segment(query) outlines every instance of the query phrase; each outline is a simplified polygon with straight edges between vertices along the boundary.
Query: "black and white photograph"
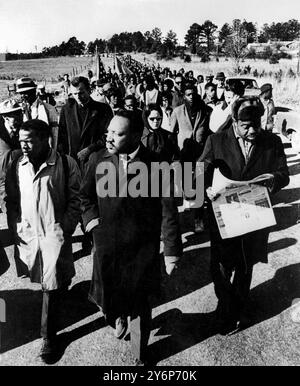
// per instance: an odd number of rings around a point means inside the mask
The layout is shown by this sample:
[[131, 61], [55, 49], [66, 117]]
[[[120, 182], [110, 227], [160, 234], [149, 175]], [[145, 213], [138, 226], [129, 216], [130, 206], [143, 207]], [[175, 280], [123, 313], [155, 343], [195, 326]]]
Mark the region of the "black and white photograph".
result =
[[[103, 368], [97, 380], [136, 383], [140, 381], [200, 381], [200, 367], [300, 366], [300, 1], [184, 0], [0, 0], [0, 366], [53, 367], [81, 366]], [[125, 369], [137, 366], [152, 370], [145, 373]]]

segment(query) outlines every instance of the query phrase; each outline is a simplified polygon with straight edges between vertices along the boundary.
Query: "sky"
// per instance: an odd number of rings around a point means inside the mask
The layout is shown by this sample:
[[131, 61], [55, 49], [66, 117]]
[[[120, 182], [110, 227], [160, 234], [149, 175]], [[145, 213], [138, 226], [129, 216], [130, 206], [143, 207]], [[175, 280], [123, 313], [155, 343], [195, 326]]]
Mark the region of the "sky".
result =
[[247, 0], [243, 2], [243, 0], [7, 0], [0, 0], [0, 52], [8, 51], [13, 52], [34, 52], [37, 48], [38, 52], [44, 47], [59, 44], [73, 36], [87, 43], [97, 38], [108, 39], [115, 33], [126, 31], [130, 32], [151, 30], [155, 27], [160, 27], [164, 35], [171, 29], [177, 33], [179, 43], [183, 44], [185, 35], [188, 29], [194, 22], [201, 24], [208, 19], [212, 21], [220, 27], [226, 22], [230, 22], [236, 18], [257, 22], [259, 27], [265, 23], [282, 22], [294, 18], [300, 19], [300, 0], [294, 0]]

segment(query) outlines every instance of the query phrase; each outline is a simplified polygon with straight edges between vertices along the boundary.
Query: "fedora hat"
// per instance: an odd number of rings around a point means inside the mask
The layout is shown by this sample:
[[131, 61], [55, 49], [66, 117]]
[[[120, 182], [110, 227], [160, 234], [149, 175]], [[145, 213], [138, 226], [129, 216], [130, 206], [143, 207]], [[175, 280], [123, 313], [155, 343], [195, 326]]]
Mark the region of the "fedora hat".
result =
[[225, 79], [225, 75], [224, 72], [218, 72], [215, 79], [218, 80], [220, 80]]
[[32, 79], [28, 77], [24, 77], [17, 80], [16, 86], [17, 86], [16, 90], [19, 94], [20, 93], [31, 90], [36, 88], [37, 86], [33, 81]]
[[272, 84], [268, 83], [264, 84], [263, 84], [260, 89], [261, 93], [262, 94], [268, 91], [271, 91], [272, 89]]
[[16, 111], [22, 110], [22, 108], [16, 100], [10, 99], [8, 99], [0, 103], [0, 114], [3, 115], [9, 114]]

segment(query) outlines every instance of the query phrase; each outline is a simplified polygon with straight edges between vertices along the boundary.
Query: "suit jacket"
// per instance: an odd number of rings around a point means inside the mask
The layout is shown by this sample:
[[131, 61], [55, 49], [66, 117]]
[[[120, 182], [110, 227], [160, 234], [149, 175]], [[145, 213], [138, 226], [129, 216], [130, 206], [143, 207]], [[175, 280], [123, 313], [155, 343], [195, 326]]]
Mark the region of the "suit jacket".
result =
[[0, 204], [3, 212], [6, 211], [4, 199], [5, 197], [5, 184], [6, 172], [10, 161], [13, 159], [14, 155], [19, 155], [20, 153], [15, 151], [20, 150], [21, 153], [18, 137], [10, 137], [10, 136], [6, 128], [2, 117], [0, 117]]
[[105, 143], [103, 136], [113, 116], [113, 114], [109, 106], [103, 103], [94, 101], [91, 97], [88, 103], [86, 120], [81, 124], [80, 122], [77, 102], [71, 97], [61, 109], [59, 124], [58, 149], [66, 154], [70, 155], [76, 159], [79, 151], [85, 148], [89, 148], [92, 152], [100, 149]]
[[[81, 188], [82, 219], [85, 227], [92, 219], [100, 218], [100, 224], [92, 230], [95, 247], [93, 273], [90, 294], [90, 299], [102, 308], [108, 319], [112, 320], [121, 314], [130, 315], [132, 300], [137, 292], [153, 293], [159, 289], [160, 275], [160, 263], [159, 256], [161, 217], [161, 205], [160, 198], [142, 197], [117, 197], [108, 197], [102, 198], [97, 195], [96, 188], [103, 175], [97, 171], [97, 166], [104, 162], [111, 164], [115, 167], [117, 179], [119, 183], [119, 159], [117, 155], [112, 155], [103, 149], [97, 153], [91, 154]], [[142, 144], [133, 162], [141, 161], [147, 165], [149, 171], [152, 156]], [[151, 176], [149, 172], [149, 185], [150, 187]], [[128, 174], [128, 181], [132, 178]]]
[[[246, 163], [232, 126], [228, 130], [211, 135], [208, 139], [204, 150], [199, 160], [204, 162], [205, 180], [205, 187], [211, 186], [214, 169], [219, 168], [222, 174], [229, 179], [240, 181], [250, 180], [264, 173], [272, 173], [274, 176], [274, 183], [271, 191], [271, 195], [277, 192], [289, 183], [289, 174], [283, 146], [280, 138], [274, 134], [263, 131], [259, 134], [257, 138], [249, 159]], [[269, 229], [263, 229], [241, 236], [229, 239], [222, 240], [220, 236], [213, 212], [210, 207], [210, 224], [212, 253], [216, 253], [223, 262], [230, 265], [237, 253], [241, 253], [241, 249], [245, 251], [246, 258], [249, 263], [253, 264], [259, 261], [267, 262], [267, 249]], [[243, 243], [243, 249], [241, 246], [241, 240]]]
[[201, 154], [207, 138], [210, 133], [209, 128], [209, 123], [210, 109], [206, 106], [202, 100], [198, 100], [198, 110], [194, 125], [192, 125], [192, 121], [186, 104], [182, 104], [174, 109], [171, 118], [171, 131], [177, 134], [178, 145], [181, 151], [181, 157], [183, 161], [195, 161]]

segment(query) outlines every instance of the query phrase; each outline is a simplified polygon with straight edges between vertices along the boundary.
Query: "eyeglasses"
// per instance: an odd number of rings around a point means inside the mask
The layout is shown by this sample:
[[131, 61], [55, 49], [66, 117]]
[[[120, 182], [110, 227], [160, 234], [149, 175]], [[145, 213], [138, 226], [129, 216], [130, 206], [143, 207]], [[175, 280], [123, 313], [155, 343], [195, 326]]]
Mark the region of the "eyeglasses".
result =
[[163, 119], [160, 117], [152, 117], [148, 119], [151, 121], [156, 121], [154, 120], [159, 121], [160, 121]]

